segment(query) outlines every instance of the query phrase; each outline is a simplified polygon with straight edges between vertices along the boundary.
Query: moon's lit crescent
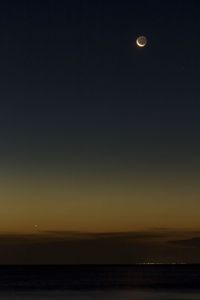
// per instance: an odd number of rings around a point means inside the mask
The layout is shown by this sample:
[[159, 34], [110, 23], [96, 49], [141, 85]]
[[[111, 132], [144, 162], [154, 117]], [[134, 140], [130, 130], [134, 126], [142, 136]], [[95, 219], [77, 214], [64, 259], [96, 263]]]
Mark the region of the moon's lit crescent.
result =
[[146, 46], [147, 42], [147, 38], [145, 36], [141, 36], [136, 39], [136, 43], [139, 47], [143, 47]]

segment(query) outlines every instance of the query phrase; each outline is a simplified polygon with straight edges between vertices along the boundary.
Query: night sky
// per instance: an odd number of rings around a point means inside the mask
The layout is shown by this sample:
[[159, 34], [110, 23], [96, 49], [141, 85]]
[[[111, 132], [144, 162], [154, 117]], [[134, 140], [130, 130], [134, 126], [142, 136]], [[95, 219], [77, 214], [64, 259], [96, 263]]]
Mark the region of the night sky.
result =
[[[0, 5], [0, 202], [0, 263], [128, 263], [151, 261], [199, 262], [200, 238], [200, 157], [200, 83], [200, 3], [196, 0], [151, 1], [137, 0], [62, 0], [35, 1], [31, 0], [1, 0]], [[137, 36], [145, 35], [149, 43], [140, 49], [136, 44]], [[50, 244], [52, 251], [48, 256], [44, 255]]]

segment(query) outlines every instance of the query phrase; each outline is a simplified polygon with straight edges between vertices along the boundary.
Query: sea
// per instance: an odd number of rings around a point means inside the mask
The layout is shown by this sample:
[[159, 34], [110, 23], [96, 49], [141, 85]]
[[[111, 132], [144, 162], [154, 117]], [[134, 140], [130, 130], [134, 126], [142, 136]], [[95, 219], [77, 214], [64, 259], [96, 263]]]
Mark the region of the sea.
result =
[[49, 299], [55, 300], [59, 299], [76, 300], [172, 300], [191, 300], [196, 299], [200, 300], [200, 265], [78, 265], [40, 266], [0, 266], [0, 299], [8, 300]]

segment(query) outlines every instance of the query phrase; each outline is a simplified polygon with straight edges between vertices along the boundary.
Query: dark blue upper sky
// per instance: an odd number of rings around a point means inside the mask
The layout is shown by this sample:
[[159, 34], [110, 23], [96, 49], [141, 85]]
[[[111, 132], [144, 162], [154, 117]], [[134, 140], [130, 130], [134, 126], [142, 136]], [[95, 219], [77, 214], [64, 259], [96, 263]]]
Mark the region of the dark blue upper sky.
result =
[[[193, 159], [196, 163], [198, 159], [200, 122], [199, 117], [199, 104], [200, 88], [199, 84], [200, 64], [199, 54], [200, 50], [200, 22], [199, 18], [200, 6], [199, 1], [121, 1], [104, 0], [98, 1], [63, 1], [59, 0], [51, 1], [3, 1], [0, 5], [0, 64], [1, 68], [0, 87], [0, 97], [1, 105], [0, 114], [1, 160], [29, 161], [41, 158], [60, 160], [84, 160], [87, 156], [87, 161], [109, 159], [129, 161], [135, 157], [147, 162], [159, 160], [159, 156], [164, 156], [169, 160], [176, 160], [183, 156], [183, 161]], [[136, 48], [135, 39], [142, 34], [148, 38], [148, 45], [142, 49]]]

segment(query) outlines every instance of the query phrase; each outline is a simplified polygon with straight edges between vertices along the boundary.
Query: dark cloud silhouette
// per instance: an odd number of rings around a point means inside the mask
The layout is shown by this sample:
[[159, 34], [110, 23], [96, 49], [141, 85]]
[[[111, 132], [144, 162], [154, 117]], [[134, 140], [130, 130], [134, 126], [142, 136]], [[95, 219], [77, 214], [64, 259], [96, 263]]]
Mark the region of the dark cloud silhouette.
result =
[[172, 233], [170, 230], [159, 230], [155, 230], [124, 232], [107, 232], [97, 233], [73, 231], [38, 231], [33, 234], [0, 234], [0, 264], [127, 264], [149, 262], [161, 262], [166, 263], [175, 262], [180, 263], [184, 262], [189, 263], [196, 263], [200, 262], [199, 256], [200, 238], [191, 231], [177, 231]]
[[175, 244], [178, 245], [185, 247], [187, 247], [200, 248], [200, 238], [196, 237], [198, 238], [193, 238], [184, 240], [180, 240], [170, 241], [170, 242]]
[[48, 235], [49, 236], [63, 237], [67, 238], [71, 238], [78, 239], [76, 238], [83, 239], [126, 239], [141, 240], [162, 238], [163, 234], [151, 231], [138, 232], [134, 231], [128, 232], [103, 232], [95, 233], [87, 232], [83, 232], [73, 231], [75, 232], [67, 231], [44, 231], [43, 233]]

